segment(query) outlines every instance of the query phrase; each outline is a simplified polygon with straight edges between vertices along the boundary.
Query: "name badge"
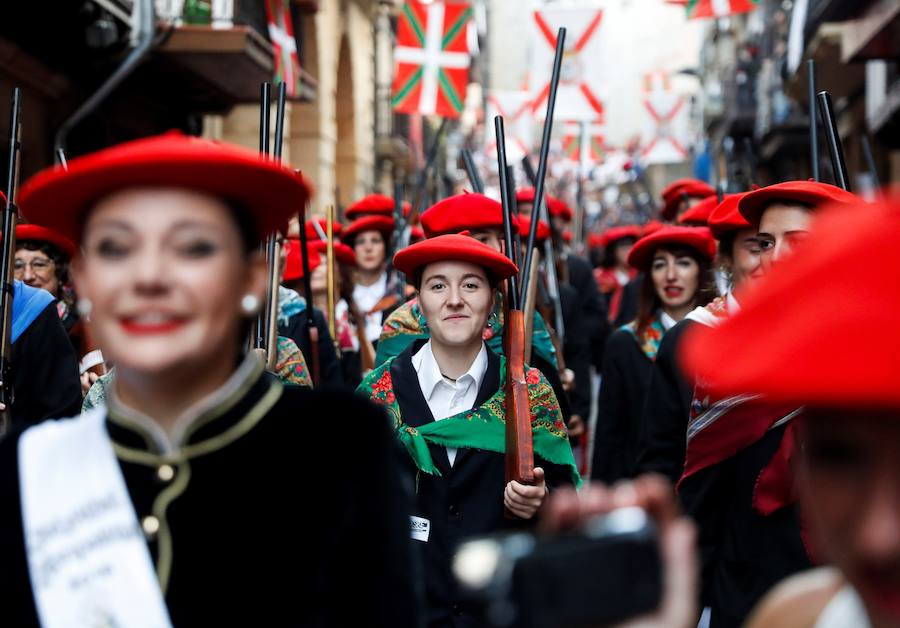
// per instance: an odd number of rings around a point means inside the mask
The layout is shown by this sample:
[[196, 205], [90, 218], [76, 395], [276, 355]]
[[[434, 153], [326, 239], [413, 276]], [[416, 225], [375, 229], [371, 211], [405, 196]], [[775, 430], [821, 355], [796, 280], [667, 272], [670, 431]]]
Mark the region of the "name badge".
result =
[[430, 521], [427, 519], [415, 516], [410, 516], [411, 526], [411, 538], [418, 541], [427, 542], [429, 538], [430, 530]]

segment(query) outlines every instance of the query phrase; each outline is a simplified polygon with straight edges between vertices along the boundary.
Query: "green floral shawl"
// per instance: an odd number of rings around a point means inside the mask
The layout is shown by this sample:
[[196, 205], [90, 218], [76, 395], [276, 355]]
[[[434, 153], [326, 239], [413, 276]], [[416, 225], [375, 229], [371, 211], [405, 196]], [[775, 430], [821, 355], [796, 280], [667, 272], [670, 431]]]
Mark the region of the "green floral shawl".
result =
[[[377, 346], [375, 364], [380, 365], [390, 358], [398, 355], [417, 339], [428, 339], [430, 335], [423, 315], [416, 299], [411, 299], [392, 312], [385, 322]], [[558, 367], [555, 352], [551, 338], [541, 315], [535, 310], [532, 337], [533, 352], [557, 368]], [[498, 355], [503, 355], [503, 314], [500, 305], [502, 299], [497, 297], [494, 311], [489, 318], [483, 337], [489, 349]]]
[[[395, 357], [391, 357], [368, 374], [357, 389], [357, 393], [363, 394], [387, 410], [396, 434], [419, 470], [434, 475], [440, 475], [428, 448], [428, 443], [454, 448], [469, 448], [500, 453], [505, 453], [505, 390], [503, 386], [482, 405], [475, 409], [462, 412], [442, 420], [430, 422], [418, 427], [411, 427], [405, 424], [394, 392], [390, 369]], [[535, 454], [550, 463], [567, 467], [576, 486], [580, 486], [581, 482], [559, 406], [552, 388], [538, 369], [527, 368], [526, 379], [532, 416], [532, 429]], [[500, 355], [500, 381], [504, 383], [506, 375], [506, 359]]]

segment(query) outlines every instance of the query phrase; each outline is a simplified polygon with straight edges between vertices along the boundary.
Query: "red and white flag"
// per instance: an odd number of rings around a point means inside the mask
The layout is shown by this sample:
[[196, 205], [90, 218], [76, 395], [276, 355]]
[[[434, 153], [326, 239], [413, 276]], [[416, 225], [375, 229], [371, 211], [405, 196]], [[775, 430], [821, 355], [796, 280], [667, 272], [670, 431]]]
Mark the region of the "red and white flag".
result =
[[558, 29], [563, 26], [567, 29], [557, 97], [554, 113], [556, 119], [594, 121], [604, 119], [604, 96], [605, 64], [615, 61], [608, 56], [603, 39], [603, 13], [601, 9], [542, 8], [533, 12], [534, 38], [533, 58], [531, 64], [534, 114], [541, 118], [545, 115]]
[[436, 1], [427, 3], [414, 0], [407, 0], [399, 14], [397, 30], [397, 44], [394, 50], [395, 71], [392, 92], [393, 110], [402, 113], [417, 113], [455, 118], [460, 116], [464, 107], [470, 58], [467, 35], [472, 17], [472, 11], [469, 3]]
[[672, 90], [668, 74], [662, 72], [653, 72], [645, 76], [643, 103], [646, 114], [645, 130], [642, 139], [641, 159], [646, 164], [661, 163], [673, 163], [685, 161], [690, 156], [687, 147], [689, 135], [689, 126], [688, 113], [685, 98]]
[[701, 18], [724, 17], [731, 15], [749, 12], [758, 7], [758, 0], [687, 0], [682, 3], [686, 6], [688, 19]]
[[265, 0], [265, 6], [268, 24], [268, 34], [274, 49], [275, 73], [274, 82], [284, 82], [286, 86], [286, 95], [291, 98], [299, 97], [301, 90], [301, 72], [296, 40], [293, 31], [289, 0]]
[[504, 129], [506, 140], [506, 148], [507, 158], [510, 163], [521, 160], [524, 156], [531, 153], [533, 146], [533, 131], [534, 119], [531, 112], [531, 98], [529, 92], [516, 90], [491, 90], [487, 100], [487, 113], [485, 124], [486, 145], [485, 150], [489, 156], [495, 156], [497, 146], [496, 141], [494, 122], [494, 117], [500, 114], [504, 119]]

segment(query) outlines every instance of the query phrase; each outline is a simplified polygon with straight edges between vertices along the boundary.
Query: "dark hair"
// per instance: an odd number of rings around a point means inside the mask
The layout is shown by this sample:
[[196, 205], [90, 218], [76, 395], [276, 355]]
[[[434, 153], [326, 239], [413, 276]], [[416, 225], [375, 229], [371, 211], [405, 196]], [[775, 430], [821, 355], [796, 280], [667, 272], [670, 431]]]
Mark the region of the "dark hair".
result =
[[625, 236], [627, 237], [618, 238], [609, 243], [604, 249], [601, 265], [604, 268], [613, 268], [618, 264], [615, 256], [615, 249], [621, 244], [626, 241], [631, 241], [632, 245], [636, 242], [637, 238], [630, 236]]
[[59, 285], [59, 298], [62, 298], [63, 289], [69, 282], [69, 261], [56, 246], [48, 242], [37, 240], [21, 240], [16, 242], [16, 250], [21, 249], [40, 252], [47, 256], [54, 264], [54, 269], [55, 276]]
[[[694, 298], [696, 306], [704, 306], [718, 296], [711, 261], [692, 247], [677, 244], [669, 245], [662, 245], [654, 251], [654, 258], [658, 251], [662, 250], [670, 253], [677, 258], [682, 257], [691, 257], [698, 265], [698, 286]], [[663, 306], [656, 292], [652, 277], [652, 272], [649, 270], [643, 274], [639, 297], [638, 308], [636, 319], [637, 325], [636, 332], [638, 336], [642, 335], [653, 321], [657, 312]]]

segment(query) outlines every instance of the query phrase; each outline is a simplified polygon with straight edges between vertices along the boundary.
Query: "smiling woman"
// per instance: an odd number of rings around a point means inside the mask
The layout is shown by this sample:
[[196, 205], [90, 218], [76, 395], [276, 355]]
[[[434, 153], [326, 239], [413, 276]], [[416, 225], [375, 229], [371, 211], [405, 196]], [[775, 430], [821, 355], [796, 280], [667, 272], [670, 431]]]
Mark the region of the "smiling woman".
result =
[[490, 351], [483, 340], [483, 331], [493, 307], [498, 282], [517, 272], [516, 266], [501, 252], [468, 236], [447, 233], [404, 248], [394, 256], [394, 265], [414, 283], [431, 339], [420, 339], [369, 373], [357, 391], [384, 406], [393, 418], [396, 436], [408, 453], [403, 469], [416, 490], [411, 537], [422, 544], [428, 625], [449, 625], [454, 614], [473, 622], [472, 609], [461, 599], [449, 567], [452, 553], [458, 541], [465, 537], [493, 532], [511, 525], [504, 515], [504, 506], [518, 518], [532, 520], [544, 501], [549, 487], [579, 481], [558, 402], [549, 384], [536, 368], [527, 370], [536, 464], [534, 487], [505, 481], [505, 358]]
[[[390, 434], [380, 412], [361, 400], [284, 385], [267, 373], [255, 355], [242, 355], [247, 322], [257, 311], [264, 292], [265, 266], [255, 244], [288, 219], [310, 194], [306, 183], [292, 173], [241, 149], [174, 135], [136, 141], [69, 162], [69, 169], [42, 172], [24, 186], [19, 203], [32, 222], [52, 227], [82, 247], [72, 266], [82, 312], [89, 312], [97, 342], [116, 366], [106, 408], [16, 433], [0, 442], [0, 501], [11, 506], [0, 513], [0, 586], [11, 595], [4, 619], [17, 626], [88, 626], [98, 617], [114, 625], [190, 626], [240, 624], [360, 625], [362, 617], [380, 617], [389, 625], [413, 626], [415, 604], [396, 605], [394, 595], [409, 588], [405, 494], [390, 453]], [[340, 465], [309, 433], [301, 416], [340, 416], [347, 431], [342, 441]], [[298, 505], [288, 494], [318, 505], [328, 518], [293, 516]], [[304, 562], [289, 580], [276, 573], [275, 559]], [[328, 481], [311, 481], [298, 470], [298, 460], [308, 469], [328, 469]], [[340, 604], [347, 586], [356, 592], [355, 605]]]

